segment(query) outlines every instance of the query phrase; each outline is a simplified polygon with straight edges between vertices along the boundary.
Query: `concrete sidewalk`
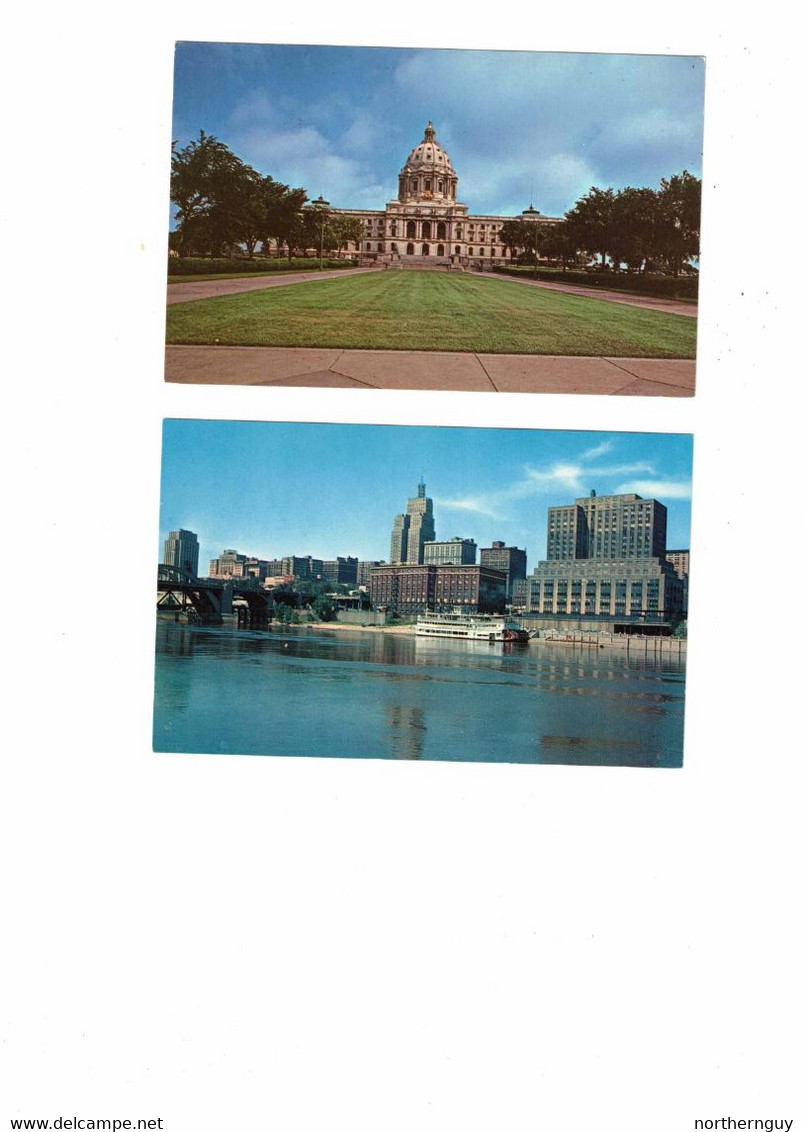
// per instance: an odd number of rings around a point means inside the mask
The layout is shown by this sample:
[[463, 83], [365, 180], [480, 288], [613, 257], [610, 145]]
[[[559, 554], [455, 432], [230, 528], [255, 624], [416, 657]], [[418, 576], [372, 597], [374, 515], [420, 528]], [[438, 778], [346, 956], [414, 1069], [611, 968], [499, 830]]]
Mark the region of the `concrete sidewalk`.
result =
[[384, 351], [263, 347], [195, 346], [167, 345], [165, 381], [177, 383], [262, 386], [551, 393], [688, 397], [695, 394], [695, 361], [691, 360]]
[[698, 303], [653, 296], [640, 295], [590, 287], [583, 287], [570, 284], [508, 276], [501, 274], [493, 274], [492, 278], [508, 282], [528, 285], [533, 287], [560, 292], [586, 298], [596, 299], [689, 317], [697, 317]]
[[[192, 281], [191, 276], [184, 282], [169, 284], [167, 288], [167, 305], [171, 305], [209, 298], [271, 289], [300, 283], [317, 282], [349, 276], [383, 272], [384, 268], [369, 267], [293, 273], [247, 278]], [[473, 278], [499, 281], [560, 292], [580, 297], [606, 301], [690, 317], [697, 317], [697, 304], [676, 300], [582, 287], [559, 283], [493, 273], [469, 272]]]
[[189, 276], [186, 282], [169, 283], [167, 287], [167, 306], [197, 300], [270, 289], [299, 283], [318, 282], [326, 280], [375, 272], [378, 268], [351, 268], [291, 273], [277, 273], [273, 275], [256, 276], [252, 278], [239, 278], [211, 280], [193, 280]]

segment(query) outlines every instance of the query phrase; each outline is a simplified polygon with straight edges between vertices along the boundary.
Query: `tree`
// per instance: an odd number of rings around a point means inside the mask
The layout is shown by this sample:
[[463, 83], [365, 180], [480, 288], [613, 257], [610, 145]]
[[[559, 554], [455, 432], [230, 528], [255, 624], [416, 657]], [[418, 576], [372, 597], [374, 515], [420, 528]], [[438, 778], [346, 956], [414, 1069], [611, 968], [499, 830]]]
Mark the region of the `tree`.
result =
[[239, 200], [235, 202], [236, 224], [240, 239], [245, 244], [249, 259], [253, 257], [257, 243], [262, 242], [265, 246], [274, 234], [275, 219], [284, 207], [286, 198], [291, 191], [287, 186], [266, 175], [244, 187]]
[[508, 220], [503, 223], [500, 228], [498, 234], [500, 240], [504, 247], [508, 249], [509, 254], [512, 258], [518, 248], [522, 247], [523, 235], [524, 221], [520, 220]]
[[278, 245], [286, 246], [288, 259], [292, 258], [294, 251], [299, 250], [305, 251], [308, 246], [307, 240], [309, 233], [303, 208], [308, 196], [302, 188], [288, 190], [275, 204], [268, 219], [263, 239], [275, 238]]
[[171, 201], [176, 205], [176, 218], [180, 235], [178, 251], [183, 256], [193, 249], [219, 254], [225, 246], [240, 238], [237, 213], [243, 198], [252, 192], [260, 176], [215, 138], [201, 131], [198, 139], [180, 149], [173, 143], [171, 166]]
[[700, 223], [701, 215], [701, 180], [684, 169], [682, 174], [672, 176], [669, 180], [662, 178], [658, 201], [660, 224], [659, 247], [664, 260], [675, 276], [689, 260], [699, 258]]
[[659, 211], [658, 206], [658, 194], [652, 189], [627, 187], [615, 193], [611, 218], [610, 249], [616, 269], [623, 262], [632, 270], [642, 271], [649, 268], [657, 253]]
[[312, 604], [311, 608], [318, 620], [328, 622], [336, 619], [337, 608], [336, 604], [323, 594], [317, 596]]
[[613, 234], [614, 189], [601, 190], [593, 185], [588, 193], [578, 201], [570, 211], [566, 213], [566, 224], [572, 239], [577, 247], [592, 255], [599, 255], [604, 266], [610, 250]]
[[363, 225], [359, 218], [339, 215], [330, 217], [327, 225], [331, 231], [334, 249], [347, 252], [349, 243], [356, 243], [358, 250], [363, 237]]
[[565, 272], [568, 264], [576, 262], [578, 249], [572, 235], [566, 224], [543, 225], [543, 233], [539, 247], [544, 256], [550, 259], [556, 259], [560, 261]]

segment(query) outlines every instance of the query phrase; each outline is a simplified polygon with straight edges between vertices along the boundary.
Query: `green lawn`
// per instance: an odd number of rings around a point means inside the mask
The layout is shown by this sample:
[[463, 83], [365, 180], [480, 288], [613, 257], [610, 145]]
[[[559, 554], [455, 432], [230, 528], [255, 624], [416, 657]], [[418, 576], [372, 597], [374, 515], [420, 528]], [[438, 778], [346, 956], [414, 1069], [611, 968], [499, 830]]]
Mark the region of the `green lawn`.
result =
[[420, 271], [391, 271], [363, 276], [312, 282], [264, 291], [170, 305], [167, 315], [167, 342], [173, 344], [264, 345], [341, 348], [640, 357], [694, 358], [696, 342], [696, 319], [521, 285], [487, 277]]

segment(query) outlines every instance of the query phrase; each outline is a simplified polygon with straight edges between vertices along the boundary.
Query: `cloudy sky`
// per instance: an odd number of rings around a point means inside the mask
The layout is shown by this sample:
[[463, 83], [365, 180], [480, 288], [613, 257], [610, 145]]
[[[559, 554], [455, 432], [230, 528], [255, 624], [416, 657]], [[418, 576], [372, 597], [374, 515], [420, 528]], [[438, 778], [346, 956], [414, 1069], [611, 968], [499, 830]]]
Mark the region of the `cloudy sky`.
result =
[[305, 188], [311, 198], [322, 194], [336, 207], [381, 208], [397, 194], [397, 174], [431, 118], [459, 176], [458, 195], [475, 213], [516, 214], [531, 202], [545, 215], [561, 215], [591, 187], [658, 186], [661, 178], [686, 169], [701, 176], [704, 64], [701, 58], [687, 57], [179, 43], [176, 50], [173, 137], [183, 146], [203, 131], [218, 137], [247, 163], [285, 183]]
[[544, 556], [547, 507], [569, 503], [595, 489], [598, 495], [635, 492], [646, 498], [657, 498], [668, 507], [668, 547], [689, 547], [692, 438], [687, 434], [612, 433], [503, 429], [169, 420], [164, 425], [159, 561], [166, 532], [183, 527], [199, 535], [201, 573], [225, 547], [262, 558], [309, 554], [322, 558], [351, 555], [368, 560], [387, 559], [394, 516], [404, 510], [422, 475], [433, 503], [437, 538], [471, 537], [482, 547], [497, 539], [527, 549], [530, 569]]

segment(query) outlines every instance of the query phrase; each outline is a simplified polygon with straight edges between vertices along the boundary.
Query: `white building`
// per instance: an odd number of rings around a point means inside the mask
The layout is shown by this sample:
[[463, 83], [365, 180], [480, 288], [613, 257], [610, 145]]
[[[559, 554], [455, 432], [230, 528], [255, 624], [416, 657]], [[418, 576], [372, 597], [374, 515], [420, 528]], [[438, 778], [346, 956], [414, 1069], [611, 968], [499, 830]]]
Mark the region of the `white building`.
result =
[[469, 206], [457, 199], [458, 177], [448, 154], [437, 141], [433, 124], [429, 121], [422, 139], [412, 150], [399, 174], [398, 198], [387, 203], [384, 210], [332, 209], [333, 214], [355, 217], [364, 224], [364, 238], [359, 247], [360, 259], [371, 261], [426, 266], [442, 265], [479, 266], [510, 258], [510, 251], [502, 245], [500, 230], [506, 221], [525, 219], [536, 220], [540, 223], [561, 223], [563, 218], [543, 216], [531, 207], [517, 217], [469, 214]]

